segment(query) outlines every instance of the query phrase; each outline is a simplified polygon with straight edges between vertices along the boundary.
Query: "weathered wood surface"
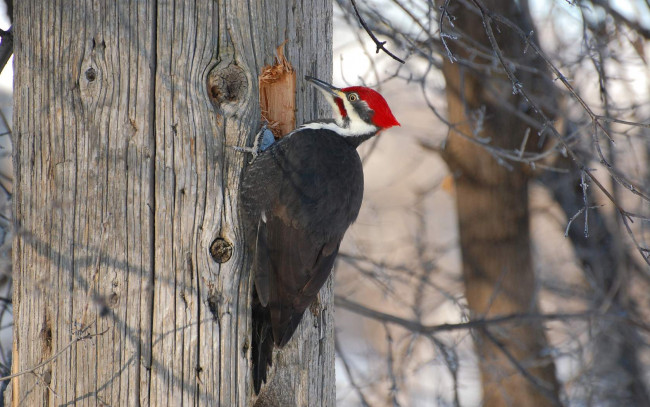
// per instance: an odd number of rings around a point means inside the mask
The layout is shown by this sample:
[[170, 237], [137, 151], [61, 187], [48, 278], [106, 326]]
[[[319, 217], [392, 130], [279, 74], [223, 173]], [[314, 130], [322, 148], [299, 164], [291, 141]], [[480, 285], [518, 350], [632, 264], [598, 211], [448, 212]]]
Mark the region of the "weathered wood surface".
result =
[[[256, 78], [262, 66], [274, 62], [275, 48], [287, 38], [286, 55], [297, 70], [297, 122], [325, 114], [328, 108], [302, 80], [305, 73], [326, 79], [331, 76], [332, 0], [271, 2], [227, 0], [217, 1], [60, 1], [24, 0], [15, 4], [16, 31], [14, 144], [15, 182], [14, 302], [15, 322], [12, 372], [26, 371], [62, 350], [82, 334], [98, 334], [75, 343], [44, 367], [13, 379], [7, 399], [15, 406], [66, 405], [224, 405], [247, 405], [251, 403], [250, 367], [249, 260], [239, 230], [237, 185], [247, 158], [228, 146], [245, 145], [260, 125]], [[334, 405], [333, 327], [330, 283], [313, 315], [306, 315], [301, 332], [275, 360], [277, 393], [261, 392], [267, 402], [281, 401], [297, 405]]]

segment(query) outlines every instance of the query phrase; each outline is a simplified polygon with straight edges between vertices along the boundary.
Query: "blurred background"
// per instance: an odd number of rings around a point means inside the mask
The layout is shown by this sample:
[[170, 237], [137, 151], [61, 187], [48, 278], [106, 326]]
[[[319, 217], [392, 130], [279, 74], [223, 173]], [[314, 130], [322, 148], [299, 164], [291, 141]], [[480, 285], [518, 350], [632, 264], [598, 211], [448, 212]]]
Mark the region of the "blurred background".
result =
[[[336, 267], [337, 402], [342, 406], [478, 406], [484, 403], [483, 388], [513, 397], [510, 403], [497, 402], [491, 405], [521, 405], [507, 387], [514, 375], [541, 391], [551, 403], [572, 406], [649, 406], [650, 268], [648, 264], [650, 159], [650, 70], [647, 62], [650, 33], [650, 4], [643, 0], [517, 0], [503, 10], [481, 9], [479, 1], [378, 0], [358, 3], [358, 15], [348, 0], [336, 0], [334, 28], [334, 85], [341, 86], [364, 84], [382, 92], [401, 124], [360, 147], [366, 174], [365, 200], [359, 218], [347, 234]], [[530, 252], [529, 270], [514, 270], [512, 276], [500, 275], [488, 302], [498, 301], [501, 281], [521, 279], [521, 294], [531, 307], [513, 312], [483, 312], [469, 305], [467, 289], [471, 276], [462, 260], [470, 247], [461, 245], [461, 233], [474, 222], [458, 224], [458, 208], [473, 205], [471, 198], [457, 203], [465, 168], [448, 152], [454, 136], [478, 151], [469, 161], [496, 163], [507, 175], [523, 174], [525, 198], [505, 210], [520, 213], [525, 221], [515, 231]], [[0, 76], [0, 376], [10, 372], [11, 340], [11, 117], [12, 65], [10, 61]], [[524, 322], [546, 339], [528, 356], [517, 353], [516, 330]], [[482, 342], [491, 340], [510, 361], [512, 369], [492, 362]], [[406, 61], [402, 64], [380, 50], [360, 24], [360, 18], [389, 51]], [[450, 93], [460, 93], [462, 123], [451, 119]], [[543, 362], [556, 374], [550, 384], [531, 373]], [[505, 113], [526, 124], [522, 127], [489, 124]], [[467, 79], [485, 76], [471, 86], [482, 95], [476, 104], [469, 102]], [[505, 55], [499, 58], [482, 23], [489, 24]], [[10, 25], [4, 2], [0, 4], [0, 29], [7, 30]], [[460, 70], [460, 90], [448, 88], [455, 70]], [[517, 31], [509, 23], [523, 21], [529, 29]], [[501, 316], [516, 328], [509, 332], [497, 319]], [[463, 23], [466, 14], [474, 17], [474, 27]], [[478, 28], [484, 39], [476, 40], [471, 29]], [[500, 253], [483, 253], [488, 262]], [[484, 321], [478, 325], [466, 324], [470, 319]], [[499, 183], [487, 187], [498, 191]]]
[[[12, 58], [0, 73], [0, 376], [10, 375], [11, 367], [12, 333], [13, 321], [11, 303], [12, 286], [11, 281], [11, 266], [12, 226], [11, 217], [12, 211], [11, 196], [13, 182], [11, 148], [11, 124], [13, 112], [13, 68]], [[0, 3], [0, 29], [8, 30], [11, 24], [7, 11], [7, 5], [4, 1]], [[0, 385], [0, 392], [3, 392], [10, 381], [2, 381]], [[0, 396], [0, 405], [4, 404], [4, 399]]]
[[[556, 404], [575, 406], [650, 406], [647, 390], [650, 378], [647, 316], [650, 309], [648, 251], [650, 203], [647, 198], [650, 184], [649, 78], [647, 55], [650, 26], [650, 9], [647, 1], [597, 1], [533, 0], [516, 2], [515, 14], [493, 9], [513, 22], [528, 13], [532, 27], [524, 33], [537, 40], [548, 61], [534, 59], [528, 65], [548, 78], [539, 93], [555, 100], [543, 107], [550, 122], [529, 125], [536, 140], [549, 123], [560, 134], [549, 136], [538, 156], [522, 154], [518, 148], [527, 136], [525, 130], [513, 135], [515, 148], [492, 150], [496, 140], [485, 140], [479, 131], [469, 135], [486, 150], [487, 157], [514, 172], [530, 170], [528, 183], [530, 239], [534, 285], [530, 294], [539, 305], [537, 322], [548, 338], [538, 354], [552, 357], [558, 382]], [[407, 62], [403, 65], [381, 51], [363, 29], [349, 1], [338, 0], [335, 7], [334, 40], [334, 84], [342, 86], [362, 83], [377, 88], [386, 98], [402, 127], [390, 129], [361, 148], [366, 177], [366, 193], [360, 217], [348, 233], [336, 267], [337, 399], [341, 406], [478, 406], [482, 404], [480, 358], [475, 342], [482, 339], [468, 329], [452, 329], [429, 334], [416, 325], [458, 324], [482, 315], [469, 308], [464, 285], [454, 173], [446, 164], [443, 152], [449, 137], [448, 88], [442, 70], [445, 63], [501, 79], [508, 94], [514, 88], [488, 44], [475, 42], [461, 20], [475, 2], [387, 1], [356, 2], [362, 19], [388, 50]], [[508, 59], [535, 57], [535, 52], [507, 23], [495, 21], [492, 28]], [[578, 161], [588, 167], [601, 186], [576, 169]], [[474, 122], [491, 119], [480, 106], [474, 110]], [[507, 49], [506, 37], [514, 37], [524, 49]], [[465, 60], [451, 47], [457, 44], [470, 50]], [[530, 93], [539, 79], [520, 80]], [[513, 63], [515, 74], [525, 76], [527, 70]], [[547, 143], [561, 134], [567, 144]], [[503, 400], [489, 405], [524, 405]], [[395, 323], [393, 316], [416, 324]], [[516, 368], [535, 365], [532, 358]], [[485, 366], [497, 375], [500, 366]], [[558, 72], [566, 78], [569, 88], [559, 79]], [[512, 103], [507, 96], [496, 103]], [[456, 60], [450, 64], [449, 47]], [[580, 161], [566, 152], [568, 146]]]

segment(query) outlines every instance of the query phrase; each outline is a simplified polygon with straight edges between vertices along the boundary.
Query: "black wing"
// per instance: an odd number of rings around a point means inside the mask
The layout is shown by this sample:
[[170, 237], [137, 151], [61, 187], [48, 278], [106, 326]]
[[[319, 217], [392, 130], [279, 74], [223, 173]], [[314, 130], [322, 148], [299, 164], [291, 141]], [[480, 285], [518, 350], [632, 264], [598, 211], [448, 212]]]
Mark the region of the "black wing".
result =
[[307, 231], [288, 224], [282, 217], [272, 215], [267, 217], [267, 221], [260, 226], [258, 232], [256, 260], [257, 272], [255, 280], [258, 296], [266, 298], [271, 318], [274, 341], [277, 346], [283, 347], [294, 333], [306, 309], [316, 298], [320, 289], [326, 281], [333, 267], [341, 239], [336, 239], [323, 243], [316, 239]]
[[363, 193], [363, 172], [360, 159], [353, 145], [333, 133], [304, 129], [284, 138], [267, 149], [249, 165], [244, 175], [241, 190], [241, 204], [247, 242], [253, 255], [253, 270], [255, 277], [255, 293], [253, 301], [252, 346], [254, 390], [258, 393], [262, 382], [266, 382], [266, 368], [271, 365], [273, 345], [284, 346], [294, 333], [307, 307], [312, 303], [331, 272], [343, 235], [358, 214]]
[[363, 193], [363, 172], [360, 160], [355, 148], [338, 135], [303, 129], [271, 146], [254, 160], [245, 173], [242, 188], [242, 204], [247, 225], [247, 241], [254, 242], [254, 262], [255, 283], [259, 301], [264, 306], [270, 306], [276, 343], [285, 343], [300, 320], [300, 315], [314, 299], [330, 273], [341, 240], [347, 228], [357, 216]]

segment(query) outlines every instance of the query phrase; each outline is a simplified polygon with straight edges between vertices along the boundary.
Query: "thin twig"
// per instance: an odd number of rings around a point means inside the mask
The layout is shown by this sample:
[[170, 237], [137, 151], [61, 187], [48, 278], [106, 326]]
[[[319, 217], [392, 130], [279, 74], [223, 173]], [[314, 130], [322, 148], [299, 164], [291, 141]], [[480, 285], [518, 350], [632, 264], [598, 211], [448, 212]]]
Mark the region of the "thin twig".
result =
[[102, 332], [97, 333], [93, 334], [87, 333], [77, 337], [70, 342], [64, 347], [62, 348], [49, 358], [45, 360], [39, 364], [31, 368], [6, 376], [0, 378], [0, 382], [8, 380], [29, 373], [34, 373], [38, 369], [48, 364], [58, 358], [62, 354], [73, 346], [80, 341], [103, 335], [110, 329], [108, 328]]
[[614, 8], [611, 6], [609, 1], [597, 0], [591, 0], [592, 3], [601, 7], [609, 14], [613, 17], [615, 21], [619, 22], [627, 26], [642, 36], [647, 40], [650, 39], [650, 30], [642, 26], [639, 22], [631, 20], [625, 17]]
[[386, 41], [379, 41], [372, 31], [371, 31], [362, 17], [357, 7], [355, 0], [350, 0], [358, 19], [360, 23], [364, 29], [372, 39], [376, 46], [376, 53], [379, 53], [380, 50], [384, 51], [385, 53], [395, 60], [403, 64], [406, 62], [392, 53], [383, 46], [386, 44]]
[[390, 395], [393, 407], [400, 407], [397, 397], [400, 388], [398, 385], [394, 367], [393, 340], [389, 328], [385, 322], [383, 325], [386, 333], [387, 355], [386, 353], [387, 361], [387, 369], [391, 384], [389, 390]]
[[370, 405], [365, 397], [365, 396], [359, 385], [357, 384], [355, 379], [353, 375], [347, 359], [343, 353], [338, 339], [338, 335], [335, 333], [334, 341], [335, 345], [335, 351], [339, 356], [350, 383], [355, 390], [363, 407], [370, 407]]
[[458, 38], [443, 31], [444, 16], [447, 16], [448, 23], [454, 28], [453, 22], [453, 18], [448, 11], [448, 6], [451, 0], [445, 0], [444, 4], [440, 8], [439, 26], [440, 38], [443, 45], [446, 51], [447, 56], [451, 63], [453, 63], [458, 60], [453, 54], [450, 49], [445, 38], [456, 39]]
[[587, 238], [589, 237], [588, 222], [589, 209], [588, 202], [588, 196], [587, 192], [589, 185], [585, 177], [585, 173], [583, 170], [581, 173], [581, 183], [580, 185], [582, 189], [583, 197], [584, 219], [584, 237]]

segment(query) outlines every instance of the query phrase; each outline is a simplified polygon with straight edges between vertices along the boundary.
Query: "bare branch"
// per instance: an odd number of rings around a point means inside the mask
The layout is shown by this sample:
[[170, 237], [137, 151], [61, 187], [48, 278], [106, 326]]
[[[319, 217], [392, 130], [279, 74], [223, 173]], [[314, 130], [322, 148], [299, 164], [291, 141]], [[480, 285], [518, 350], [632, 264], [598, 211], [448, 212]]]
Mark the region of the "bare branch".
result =
[[392, 323], [400, 326], [408, 330], [425, 335], [429, 335], [440, 332], [473, 329], [491, 325], [527, 321], [555, 321], [588, 320], [594, 318], [611, 318], [627, 320], [649, 332], [650, 332], [650, 327], [638, 321], [633, 321], [625, 316], [601, 312], [597, 310], [588, 310], [576, 313], [554, 313], [544, 314], [538, 313], [516, 314], [510, 314], [498, 317], [477, 319], [466, 322], [453, 324], [425, 325], [419, 322], [403, 318], [372, 309], [363, 305], [339, 296], [335, 296], [335, 305], [360, 315], [383, 322]]
[[85, 340], [98, 336], [100, 336], [108, 332], [109, 328], [101, 332], [93, 334], [87, 333], [78, 333], [76, 338], [75, 338], [62, 348], [53, 355], [47, 359], [35, 366], [31, 368], [6, 376], [0, 377], [0, 381], [5, 381], [26, 374], [31, 373], [35, 373], [36, 370], [50, 363], [56, 359], [62, 354], [79, 342]]
[[613, 17], [616, 21], [625, 25], [636, 32], [647, 40], [650, 39], [650, 30], [641, 26], [641, 24], [635, 21], [633, 21], [625, 17], [614, 8], [612, 8], [609, 1], [599, 0], [589, 0], [594, 4], [599, 6], [606, 10], [607, 13]]
[[456, 39], [458, 38], [443, 31], [444, 24], [443, 23], [444, 17], [446, 16], [449, 23], [453, 28], [453, 21], [454, 17], [449, 14], [448, 9], [449, 4], [451, 0], [445, 0], [444, 4], [440, 8], [439, 26], [440, 34], [440, 38], [443, 45], [446, 51], [448, 57], [451, 63], [457, 62], [457, 58], [453, 54], [450, 49], [445, 38]]
[[366, 23], [362, 17], [357, 7], [355, 0], [350, 0], [353, 6], [355, 12], [360, 23], [364, 29], [372, 39], [376, 46], [376, 53], [379, 53], [380, 50], [383, 51], [392, 58], [397, 61], [404, 65], [405, 61], [401, 59], [392, 53], [383, 46], [386, 44], [386, 41], [379, 41], [372, 31], [368, 27]]
[[356, 392], [363, 407], [371, 407], [367, 400], [363, 392], [358, 384], [357, 384], [347, 359], [343, 353], [338, 338], [338, 336], [335, 332], [335, 351], [339, 356], [349, 380], [350, 384]]
[[[552, 122], [532, 99], [516, 76], [512, 69], [508, 66], [492, 29], [492, 23], [493, 19], [511, 28], [523, 38], [527, 38], [527, 34], [520, 29], [517, 25], [504, 17], [492, 13], [478, 0], [472, 0], [473, 4], [478, 8], [481, 13], [483, 25], [491, 45], [503, 69], [513, 86], [513, 93], [518, 93], [526, 100], [538, 115], [542, 117], [546, 124]], [[616, 208], [621, 217], [626, 218], [626, 211], [620, 207], [615, 198], [601, 183], [573, 151], [553, 125], [548, 128], [579, 168], [605, 195]], [[579, 102], [590, 117], [597, 128], [603, 131], [609, 139], [613, 141], [607, 130], [582, 98], [576, 92], [565, 77], [534, 42], [529, 41], [530, 47], [539, 55], [562, 82], [572, 95]], [[649, 203], [650, 197], [646, 196], [629, 182], [626, 188]], [[648, 249], [637, 244], [637, 248], [640, 252], [645, 262], [650, 266], [650, 260], [647, 255], [642, 254]], [[628, 227], [632, 239], [637, 242], [630, 228]], [[611, 177], [618, 182], [617, 177]], [[609, 170], [609, 166], [604, 166]]]

